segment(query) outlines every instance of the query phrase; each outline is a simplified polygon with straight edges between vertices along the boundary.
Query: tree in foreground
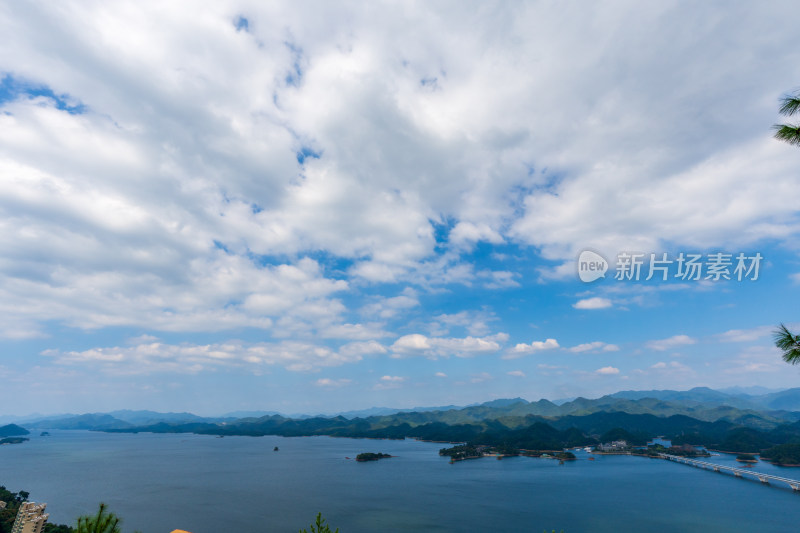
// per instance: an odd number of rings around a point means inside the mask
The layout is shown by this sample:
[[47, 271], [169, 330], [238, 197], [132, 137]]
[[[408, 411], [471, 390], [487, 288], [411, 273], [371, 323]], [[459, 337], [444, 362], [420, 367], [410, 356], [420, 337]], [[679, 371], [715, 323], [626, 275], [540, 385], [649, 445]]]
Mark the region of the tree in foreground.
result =
[[[796, 146], [800, 146], [800, 125], [792, 124], [777, 124], [772, 127], [775, 131], [774, 137], [780, 140]], [[800, 90], [793, 95], [786, 95], [781, 100], [781, 106], [779, 110], [782, 115], [790, 117], [800, 112]]]
[[773, 332], [773, 336], [775, 344], [782, 352], [782, 359], [787, 362], [794, 365], [800, 363], [800, 337], [791, 333], [785, 325], [781, 324], [778, 329]]
[[75, 533], [121, 533], [121, 519], [107, 510], [107, 505], [104, 503], [100, 503], [98, 513], [93, 516], [85, 515], [78, 518]]
[[315, 523], [310, 526], [310, 531], [304, 529], [300, 530], [300, 533], [339, 533], [339, 527], [334, 531], [331, 530], [329, 526], [324, 522], [326, 522], [319, 512], [316, 518]]

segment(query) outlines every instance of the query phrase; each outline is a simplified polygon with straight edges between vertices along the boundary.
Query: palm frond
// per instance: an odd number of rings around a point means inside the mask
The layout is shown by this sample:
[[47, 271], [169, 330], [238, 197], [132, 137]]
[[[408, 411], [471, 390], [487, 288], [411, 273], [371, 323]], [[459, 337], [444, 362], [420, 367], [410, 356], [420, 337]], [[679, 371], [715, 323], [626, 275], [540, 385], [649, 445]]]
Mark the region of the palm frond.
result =
[[791, 145], [800, 146], [800, 126], [775, 124], [773, 128], [775, 131], [774, 137], [779, 140], [786, 142]]
[[773, 339], [776, 346], [783, 352], [782, 355], [783, 360], [793, 365], [800, 363], [800, 336], [797, 336], [790, 332], [784, 324], [780, 324], [779, 328], [773, 332]]
[[784, 96], [781, 100], [781, 106], [779, 110], [781, 114], [791, 116], [800, 111], [800, 94], [792, 96]]

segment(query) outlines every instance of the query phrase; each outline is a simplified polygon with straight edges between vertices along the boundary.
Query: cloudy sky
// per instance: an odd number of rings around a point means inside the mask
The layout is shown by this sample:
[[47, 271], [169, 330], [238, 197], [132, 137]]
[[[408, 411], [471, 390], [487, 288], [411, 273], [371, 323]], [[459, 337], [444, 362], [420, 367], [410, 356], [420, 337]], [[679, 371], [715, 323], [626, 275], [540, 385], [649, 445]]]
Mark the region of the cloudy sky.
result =
[[[0, 5], [0, 398], [3, 414], [144, 408], [216, 414], [234, 410], [265, 409], [290, 413], [471, 403], [501, 397], [547, 398], [592, 397], [623, 389], [753, 386], [800, 387], [800, 370], [782, 363], [769, 335], [779, 322], [800, 325], [800, 149], [771, 139], [780, 97], [800, 87], [799, 12], [793, 2], [474, 2], [251, 2], [136, 2], [7, 2]], [[590, 283], [579, 280], [577, 258], [586, 249], [608, 260], [606, 276]], [[679, 255], [699, 263], [700, 273], [688, 275]], [[639, 277], [626, 267], [641, 261]]]

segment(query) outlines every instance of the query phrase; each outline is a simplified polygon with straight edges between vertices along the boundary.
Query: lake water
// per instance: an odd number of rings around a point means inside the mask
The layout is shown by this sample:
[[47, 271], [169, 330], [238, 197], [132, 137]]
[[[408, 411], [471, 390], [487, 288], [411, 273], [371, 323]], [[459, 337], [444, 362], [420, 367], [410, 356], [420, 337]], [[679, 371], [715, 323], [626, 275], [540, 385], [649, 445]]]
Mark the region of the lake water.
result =
[[[72, 524], [78, 515], [93, 512], [101, 500], [124, 519], [124, 532], [167, 533], [176, 527], [196, 533], [295, 532], [309, 526], [318, 511], [343, 533], [408, 532], [537, 532], [563, 529], [566, 533], [647, 532], [797, 532], [800, 522], [800, 495], [788, 489], [659, 460], [625, 456], [597, 456], [594, 462], [581, 452], [578, 460], [561, 465], [553, 460], [518, 457], [501, 460], [490, 458], [452, 463], [436, 454], [441, 444], [412, 441], [340, 439], [324, 437], [217, 437], [196, 435], [110, 434], [79, 431], [53, 431], [50, 437], [33, 436], [25, 444], [0, 446], [0, 483], [13, 491], [28, 490], [33, 501], [47, 502], [52, 522]], [[361, 452], [385, 452], [397, 457], [364, 464], [348, 460]], [[759, 463], [755, 469], [797, 479], [800, 470]], [[734, 457], [725, 455], [710, 460], [736, 466]]]

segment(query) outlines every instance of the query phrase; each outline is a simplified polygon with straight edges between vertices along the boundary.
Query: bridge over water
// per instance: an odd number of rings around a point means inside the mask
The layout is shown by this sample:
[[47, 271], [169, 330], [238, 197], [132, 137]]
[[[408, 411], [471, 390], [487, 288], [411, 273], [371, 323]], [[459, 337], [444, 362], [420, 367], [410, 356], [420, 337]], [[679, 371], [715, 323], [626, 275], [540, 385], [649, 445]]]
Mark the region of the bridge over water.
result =
[[800, 491], [800, 480], [791, 479], [764, 473], [752, 470], [727, 466], [669, 454], [658, 454], [661, 458], [694, 466], [705, 469], [712, 470], [716, 472], [731, 472], [737, 477], [749, 476], [757, 479], [765, 484], [774, 481], [787, 484], [791, 487], [793, 491]]

